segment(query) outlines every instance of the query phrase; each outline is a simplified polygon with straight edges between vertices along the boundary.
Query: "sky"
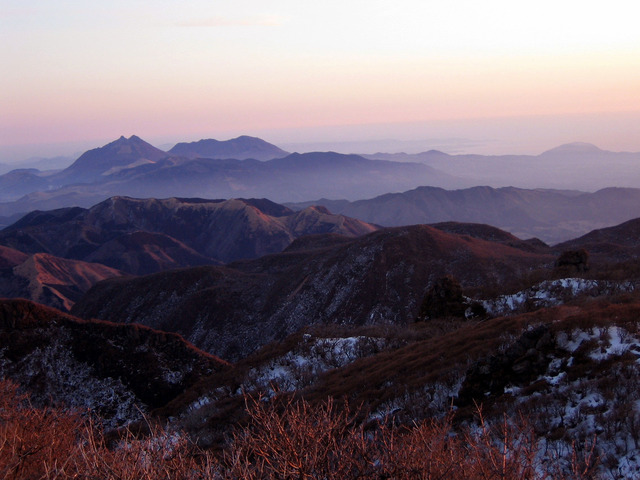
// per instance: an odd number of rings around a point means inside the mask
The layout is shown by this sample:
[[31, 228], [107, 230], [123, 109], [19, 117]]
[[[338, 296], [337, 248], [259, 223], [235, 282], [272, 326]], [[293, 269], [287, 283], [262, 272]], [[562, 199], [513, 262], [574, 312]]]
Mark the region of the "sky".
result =
[[437, 147], [449, 152], [506, 153], [538, 153], [561, 143], [583, 140], [611, 150], [640, 151], [640, 34], [632, 1], [550, 0], [525, 1], [339, 0], [210, 0], [202, 1], [136, 0], [97, 2], [82, 0], [0, 0], [0, 163], [27, 154], [55, 156], [86, 145], [99, 146], [122, 135], [135, 134], [157, 145], [208, 138], [226, 139], [243, 134], [259, 136], [280, 145], [306, 146], [371, 149], [402, 147], [408, 151]]

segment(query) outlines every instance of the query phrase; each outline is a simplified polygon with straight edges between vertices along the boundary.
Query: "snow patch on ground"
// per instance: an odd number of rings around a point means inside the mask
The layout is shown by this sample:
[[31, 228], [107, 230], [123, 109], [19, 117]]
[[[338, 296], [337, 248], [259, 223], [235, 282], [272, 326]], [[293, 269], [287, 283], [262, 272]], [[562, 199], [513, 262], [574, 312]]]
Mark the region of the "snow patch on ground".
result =
[[[623, 479], [628, 478], [640, 478], [640, 402], [636, 398], [640, 382], [640, 372], [637, 367], [640, 360], [640, 333], [633, 333], [617, 325], [586, 328], [576, 328], [571, 331], [558, 333], [555, 340], [558, 348], [547, 368], [546, 372], [529, 385], [536, 385], [535, 389], [510, 385], [503, 392], [518, 397], [518, 404], [535, 422], [536, 430], [546, 432], [548, 437], [556, 436], [556, 440], [541, 440], [541, 450], [565, 451], [570, 459], [574, 448], [583, 449], [584, 454], [595, 439], [596, 444], [594, 450], [600, 457], [599, 478]], [[633, 353], [638, 360], [631, 358], [609, 361]]]
[[525, 290], [509, 295], [501, 295], [494, 299], [479, 301], [491, 316], [499, 316], [506, 315], [532, 308], [548, 307], [562, 304], [573, 297], [580, 295], [598, 296], [618, 293], [631, 292], [634, 288], [631, 282], [620, 283], [608, 281], [577, 278], [566, 278], [549, 281], [544, 281]]
[[264, 365], [254, 368], [249, 372], [248, 377], [243, 386], [248, 391], [256, 388], [273, 391], [290, 391], [302, 388], [310, 384], [317, 376], [326, 371], [344, 366], [359, 358], [370, 355], [383, 347], [384, 339], [362, 336], [339, 338], [315, 338], [307, 334], [297, 348], [280, 357], [276, 358]]

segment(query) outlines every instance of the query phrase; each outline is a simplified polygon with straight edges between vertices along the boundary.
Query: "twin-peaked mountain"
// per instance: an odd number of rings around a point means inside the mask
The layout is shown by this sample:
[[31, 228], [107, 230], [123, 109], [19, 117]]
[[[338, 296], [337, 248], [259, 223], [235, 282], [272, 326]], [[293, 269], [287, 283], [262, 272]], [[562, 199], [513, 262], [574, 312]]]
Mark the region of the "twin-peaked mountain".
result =
[[296, 240], [284, 252], [222, 266], [209, 266], [163, 272], [143, 277], [106, 280], [93, 287], [74, 307], [73, 312], [81, 317], [140, 323], [159, 329], [176, 332], [200, 348], [231, 361], [241, 358], [268, 342], [281, 339], [305, 326], [322, 324], [365, 325], [388, 323], [403, 325], [414, 321], [426, 289], [443, 275], [454, 275], [466, 287], [497, 285], [513, 279], [535, 267], [552, 264], [554, 259], [547, 247], [534, 245], [487, 226], [459, 226], [456, 234], [425, 225], [380, 230], [361, 237], [351, 238], [334, 234], [309, 236]]
[[16, 213], [75, 205], [87, 207], [114, 195], [161, 198], [170, 196], [212, 198], [263, 197], [278, 201], [299, 201], [326, 196], [355, 199], [415, 187], [422, 184], [439, 183], [449, 178], [426, 165], [388, 161], [369, 160], [357, 155], [344, 155], [332, 152], [289, 154], [262, 140], [250, 137], [241, 137], [224, 142], [209, 140], [187, 144], [178, 144], [169, 152], [163, 152], [133, 135], [86, 152], [67, 168], [59, 172], [14, 171], [0, 177], [0, 212], [0, 216], [8, 216]]
[[180, 267], [223, 263], [282, 251], [296, 238], [308, 234], [333, 233], [349, 236], [362, 235], [377, 230], [376, 226], [340, 215], [334, 215], [322, 207], [310, 207], [298, 212], [265, 199], [250, 199], [212, 200], [175, 198], [163, 199], [136, 199], [124, 197], [113, 197], [88, 209], [74, 207], [48, 211], [34, 211], [0, 232], [0, 244], [30, 254], [42, 252], [60, 257], [99, 263], [134, 274], [144, 274]]

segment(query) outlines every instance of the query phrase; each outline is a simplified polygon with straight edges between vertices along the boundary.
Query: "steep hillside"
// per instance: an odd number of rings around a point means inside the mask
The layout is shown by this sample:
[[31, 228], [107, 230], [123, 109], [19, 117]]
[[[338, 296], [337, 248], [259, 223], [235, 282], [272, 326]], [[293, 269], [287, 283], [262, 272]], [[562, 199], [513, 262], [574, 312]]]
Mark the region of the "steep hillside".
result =
[[581, 237], [557, 245], [557, 248], [566, 250], [583, 248], [598, 259], [606, 261], [618, 261], [636, 258], [640, 255], [640, 219], [636, 218], [615, 226], [592, 231]]
[[102, 280], [122, 275], [122, 272], [101, 264], [65, 259], [42, 253], [30, 255], [4, 247], [0, 247], [0, 297], [15, 298], [20, 297], [64, 310], [69, 310], [75, 301], [79, 298], [93, 285]]
[[173, 268], [227, 262], [244, 258], [252, 258], [281, 251], [299, 236], [318, 233], [336, 233], [348, 236], [362, 235], [377, 230], [376, 226], [340, 215], [334, 215], [322, 208], [310, 207], [298, 213], [265, 199], [204, 200], [200, 199], [136, 199], [124, 197], [114, 197], [89, 209], [73, 208], [33, 212], [0, 232], [0, 243], [28, 253], [45, 252], [62, 257], [102, 263], [135, 274], [146, 274]]
[[552, 263], [551, 255], [462, 235], [451, 234], [428, 226], [414, 226], [382, 230], [356, 239], [322, 235], [304, 238], [295, 242], [282, 253], [231, 264], [226, 267], [206, 267], [173, 271], [140, 278], [107, 280], [92, 288], [72, 311], [82, 317], [141, 323], [157, 328], [177, 332], [199, 347], [229, 360], [241, 358], [269, 341], [281, 339], [305, 326], [317, 324], [364, 325], [382, 323], [405, 324], [414, 320], [424, 293], [435, 280], [445, 275], [453, 275], [466, 287], [503, 283], [533, 268]]
[[147, 164], [152, 164], [168, 156], [166, 152], [158, 149], [134, 135], [129, 138], [122, 137], [102, 147], [90, 150], [86, 152], [67, 168], [52, 178], [54, 184], [94, 182], [99, 181], [105, 177], [126, 169]]
[[17, 250], [2, 246], [0, 246], [0, 269], [12, 268], [24, 262], [29, 256]]
[[0, 309], [0, 377], [13, 379], [30, 393], [32, 399], [39, 404], [54, 403], [74, 408], [89, 409], [103, 419], [107, 426], [115, 427], [140, 419], [142, 413], [164, 405], [192, 385], [200, 378], [228, 367], [221, 360], [194, 348], [177, 335], [160, 332], [145, 327], [94, 321], [83, 321], [55, 310], [23, 300], [0, 300]]

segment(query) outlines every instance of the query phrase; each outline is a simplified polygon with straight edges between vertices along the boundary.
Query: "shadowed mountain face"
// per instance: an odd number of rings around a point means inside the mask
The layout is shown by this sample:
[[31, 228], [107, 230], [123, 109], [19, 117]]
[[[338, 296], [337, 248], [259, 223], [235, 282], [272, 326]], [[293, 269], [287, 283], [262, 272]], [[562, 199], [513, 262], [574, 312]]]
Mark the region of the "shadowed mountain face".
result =
[[276, 146], [256, 137], [245, 136], [241, 136], [237, 138], [224, 141], [220, 141], [213, 139], [199, 140], [201, 141], [186, 143], [178, 143], [168, 151], [169, 154], [191, 158], [230, 159], [244, 160], [248, 159], [252, 159], [264, 161], [287, 156], [289, 153]]
[[253, 258], [270, 253], [280, 252], [299, 236], [322, 233], [335, 233], [348, 236], [362, 235], [377, 230], [376, 226], [340, 215], [333, 215], [322, 207], [312, 207], [296, 212], [265, 199], [204, 200], [200, 199], [135, 199], [123, 197], [114, 197], [89, 209], [71, 208], [32, 213], [0, 232], [0, 244], [28, 253], [45, 252], [61, 257], [100, 263], [135, 274], [145, 274], [174, 268], [227, 262], [244, 258]]
[[450, 221], [489, 224], [508, 231], [521, 238], [537, 237], [548, 243], [557, 243], [583, 234], [591, 230], [625, 221], [640, 215], [640, 189], [622, 188], [609, 188], [593, 193], [537, 189], [529, 190], [510, 187], [496, 189], [484, 186], [460, 190], [446, 190], [434, 187], [422, 187], [402, 193], [388, 194], [366, 200], [352, 202], [321, 200], [289, 206], [300, 209], [310, 203], [323, 205], [333, 211], [385, 226], [396, 226], [421, 223], [427, 224]]
[[63, 404], [67, 407], [83, 409], [89, 408], [103, 419], [108, 427], [116, 427], [140, 418], [143, 413], [164, 405], [195, 383], [202, 376], [227, 368], [226, 363], [193, 347], [177, 335], [160, 332], [142, 326], [93, 321], [84, 321], [53, 309], [24, 300], [0, 300], [0, 372], [0, 377], [12, 379], [26, 389], [37, 404]]
[[383, 322], [403, 324], [414, 320], [422, 297], [432, 282], [447, 274], [454, 275], [466, 287], [506, 281], [533, 267], [552, 262], [553, 256], [500, 243], [464, 235], [451, 234], [427, 225], [382, 230], [354, 239], [329, 235], [318, 235], [297, 240], [282, 253], [220, 267], [205, 267], [166, 272], [135, 279], [114, 279], [97, 284], [73, 309], [78, 316], [141, 323], [160, 329], [178, 332], [199, 347], [229, 360], [241, 358], [269, 341], [281, 339], [307, 325], [326, 324], [368, 325]]
[[16, 250], [0, 246], [0, 297], [16, 298], [21, 297], [64, 310], [69, 310], [75, 301], [94, 284], [102, 280], [122, 275], [122, 272], [101, 264], [65, 259], [42, 253], [27, 255]]
[[82, 183], [98, 181], [105, 177], [127, 169], [146, 164], [152, 164], [168, 156], [168, 154], [156, 148], [134, 135], [127, 139], [123, 136], [117, 140], [102, 147], [87, 151], [82, 155], [71, 165], [60, 173], [54, 176], [54, 182]]

